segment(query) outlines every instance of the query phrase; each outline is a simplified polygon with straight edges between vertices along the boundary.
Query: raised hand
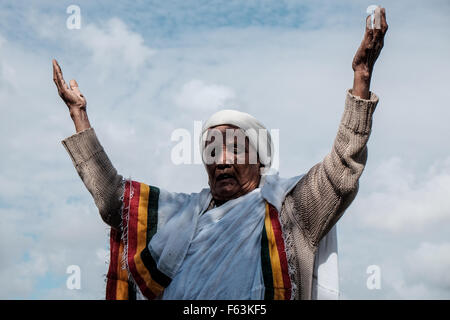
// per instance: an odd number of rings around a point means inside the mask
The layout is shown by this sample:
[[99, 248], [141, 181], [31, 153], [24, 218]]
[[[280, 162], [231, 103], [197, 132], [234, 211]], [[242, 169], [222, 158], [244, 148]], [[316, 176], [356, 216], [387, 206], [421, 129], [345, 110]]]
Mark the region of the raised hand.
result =
[[58, 92], [60, 96], [66, 104], [71, 111], [77, 109], [86, 109], [86, 99], [81, 93], [75, 80], [70, 80], [70, 87], [66, 84], [60, 67], [57, 61], [54, 59], [52, 60], [53, 66], [53, 79], [56, 85]]
[[82, 93], [80, 91], [77, 83], [74, 79], [70, 80], [70, 87], [66, 84], [60, 67], [57, 61], [53, 58], [53, 79], [58, 90], [58, 93], [69, 109], [70, 115], [75, 125], [76, 131], [79, 132], [91, 127], [89, 121], [87, 117], [86, 108], [87, 105], [86, 100]]
[[[370, 25], [369, 20], [372, 18], [369, 16], [367, 17], [364, 37], [355, 55], [352, 63], [352, 67], [355, 73], [355, 77], [353, 89], [353, 94], [365, 99], [369, 99], [369, 87], [374, 65], [384, 45], [384, 37], [387, 31], [388, 27], [386, 20], [386, 16], [385, 9], [381, 7], [380, 12], [380, 22], [379, 20], [380, 29], [374, 28], [374, 29], [367, 27]], [[378, 24], [377, 20], [374, 24]]]

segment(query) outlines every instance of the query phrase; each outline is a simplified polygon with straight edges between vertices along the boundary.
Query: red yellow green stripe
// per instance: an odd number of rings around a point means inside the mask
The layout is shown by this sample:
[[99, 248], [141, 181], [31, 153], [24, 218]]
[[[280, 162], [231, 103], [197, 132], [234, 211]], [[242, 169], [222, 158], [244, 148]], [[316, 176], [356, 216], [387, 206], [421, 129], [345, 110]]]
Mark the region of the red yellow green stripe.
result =
[[126, 269], [122, 268], [122, 264], [121, 261], [123, 253], [124, 245], [121, 239], [121, 233], [115, 229], [111, 228], [110, 237], [110, 263], [108, 272], [107, 276], [106, 297], [107, 300], [126, 300], [129, 298], [128, 291], [128, 273]]
[[[111, 257], [110, 268], [108, 273], [107, 294], [107, 299], [123, 299], [132, 298], [127, 281], [122, 283], [117, 280], [119, 273], [122, 277], [124, 271], [127, 280], [128, 276], [128, 271], [143, 295], [149, 299], [153, 299], [162, 293], [165, 287], [169, 284], [171, 279], [164, 275], [158, 270], [148, 249], [147, 245], [153, 235], [155, 234], [157, 225], [157, 212], [159, 193], [159, 189], [145, 184], [133, 181], [129, 181], [125, 185], [122, 220], [123, 228], [126, 232], [125, 241], [121, 240], [117, 231], [111, 231]], [[127, 250], [127, 257], [128, 270], [121, 269], [121, 265], [120, 261], [125, 245]]]
[[285, 250], [284, 241], [282, 237], [282, 232], [276, 208], [266, 202], [266, 209], [261, 246], [261, 254], [263, 273], [263, 277], [266, 291], [265, 294], [265, 299], [286, 300], [290, 300], [291, 296], [291, 284], [288, 271], [287, 259]]
[[151, 274], [145, 265], [141, 254], [147, 247], [148, 210], [150, 189], [148, 185], [141, 183], [133, 182], [132, 186], [134, 194], [130, 202], [130, 208], [128, 213], [129, 217], [128, 224], [128, 237], [127, 241], [128, 249], [128, 264], [129, 270], [142, 293], [149, 299], [152, 299], [159, 295], [163, 292], [164, 287], [153, 279]]

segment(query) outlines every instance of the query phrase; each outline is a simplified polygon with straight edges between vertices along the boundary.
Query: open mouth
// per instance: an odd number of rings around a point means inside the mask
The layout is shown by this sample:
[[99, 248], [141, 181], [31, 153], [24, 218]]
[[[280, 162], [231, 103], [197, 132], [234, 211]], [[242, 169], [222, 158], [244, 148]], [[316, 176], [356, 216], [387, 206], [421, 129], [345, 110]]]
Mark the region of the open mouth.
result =
[[236, 178], [234, 176], [230, 174], [222, 173], [223, 174], [219, 174], [216, 179], [216, 181], [221, 181], [223, 180], [232, 178], [232, 179]]

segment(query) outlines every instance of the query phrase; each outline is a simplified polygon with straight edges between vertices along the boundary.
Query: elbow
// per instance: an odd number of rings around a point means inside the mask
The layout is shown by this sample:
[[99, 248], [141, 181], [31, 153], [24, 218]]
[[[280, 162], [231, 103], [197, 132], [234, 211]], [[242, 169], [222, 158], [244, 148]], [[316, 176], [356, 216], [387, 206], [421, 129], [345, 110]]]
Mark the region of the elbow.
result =
[[367, 159], [367, 147], [365, 147], [359, 152], [341, 152], [343, 153], [335, 152], [330, 154], [324, 161], [324, 167], [328, 179], [337, 193], [342, 196], [349, 197], [355, 196], [358, 189], [359, 180], [365, 167]]

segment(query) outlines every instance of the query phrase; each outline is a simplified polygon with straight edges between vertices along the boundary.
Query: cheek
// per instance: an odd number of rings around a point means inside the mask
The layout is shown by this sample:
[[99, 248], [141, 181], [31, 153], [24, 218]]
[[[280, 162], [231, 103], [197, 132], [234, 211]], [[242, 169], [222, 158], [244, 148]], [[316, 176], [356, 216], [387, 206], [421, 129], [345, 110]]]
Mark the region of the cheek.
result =
[[238, 179], [241, 182], [248, 181], [259, 178], [259, 166], [257, 165], [241, 165], [243, 166], [236, 165], [235, 168], [236, 175]]
[[211, 181], [214, 176], [214, 167], [206, 166], [206, 169], [209, 180]]

